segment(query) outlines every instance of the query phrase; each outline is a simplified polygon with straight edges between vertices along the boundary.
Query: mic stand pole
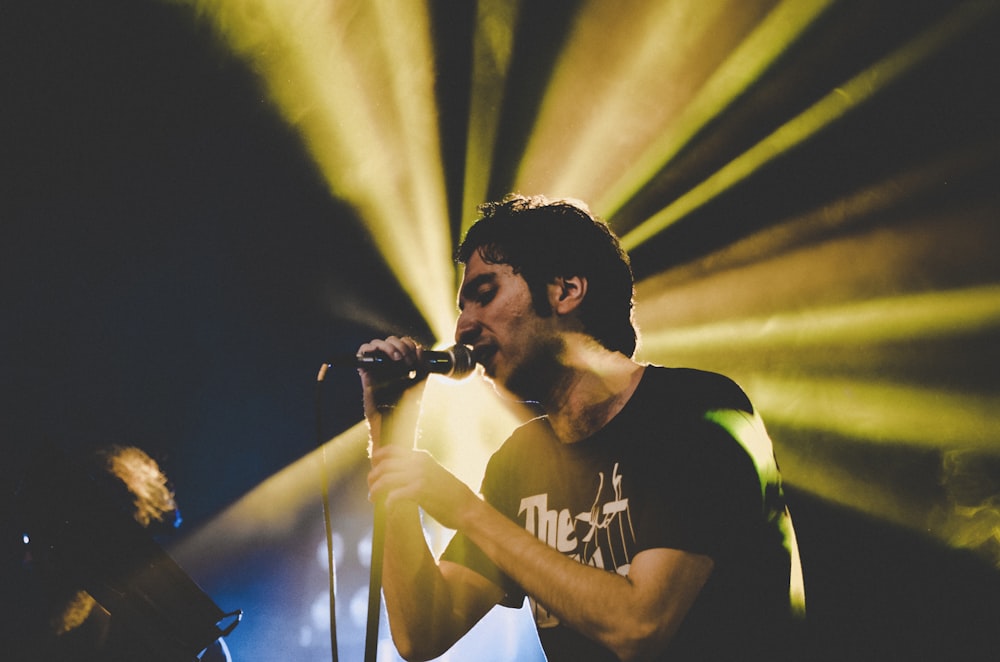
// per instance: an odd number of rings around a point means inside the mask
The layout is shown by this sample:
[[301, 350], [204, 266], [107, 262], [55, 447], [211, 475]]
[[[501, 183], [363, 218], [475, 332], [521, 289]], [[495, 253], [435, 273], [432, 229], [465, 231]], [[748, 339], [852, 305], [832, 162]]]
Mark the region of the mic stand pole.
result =
[[333, 534], [329, 493], [329, 476], [325, 442], [323, 433], [322, 412], [322, 388], [327, 370], [329, 364], [323, 363], [321, 367], [317, 379], [317, 385], [315, 397], [316, 440], [320, 452], [320, 482], [325, 528], [328, 566], [329, 590], [330, 628], [331, 662], [338, 662], [338, 652], [336, 614], [336, 565], [333, 548]]
[[[381, 608], [381, 596], [383, 557], [387, 512], [384, 499], [376, 499], [374, 505], [368, 604], [364, 662], [376, 662]], [[379, 406], [381, 416], [380, 443], [393, 443], [392, 431], [392, 420], [396, 409], [392, 406]]]
[[374, 506], [374, 511], [369, 588], [367, 622], [364, 662], [376, 662], [381, 606], [381, 581], [386, 515], [384, 502], [377, 502]]

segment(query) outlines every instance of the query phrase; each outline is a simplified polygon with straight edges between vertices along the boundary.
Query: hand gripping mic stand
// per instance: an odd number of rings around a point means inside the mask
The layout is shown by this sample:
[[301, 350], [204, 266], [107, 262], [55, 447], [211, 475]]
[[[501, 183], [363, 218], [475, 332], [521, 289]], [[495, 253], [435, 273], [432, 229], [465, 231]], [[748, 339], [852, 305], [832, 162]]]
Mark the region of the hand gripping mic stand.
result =
[[[384, 500], [376, 500], [374, 506], [367, 621], [364, 662], [375, 662], [377, 654], [379, 629], [381, 610], [381, 584], [386, 523], [386, 512]], [[335, 560], [333, 554], [333, 536], [329, 497], [329, 477], [327, 468], [321, 411], [321, 386], [329, 364], [323, 364], [319, 370], [316, 400], [317, 443], [321, 450], [323, 471], [321, 473], [321, 488], [326, 531], [329, 573], [330, 619], [332, 661], [337, 662], [338, 657], [335, 612]], [[392, 440], [392, 429], [395, 407], [391, 405], [383, 405], [378, 408], [382, 416], [381, 429], [381, 439]], [[471, 367], [463, 367], [463, 374], [469, 372]]]
[[[383, 557], [385, 545], [387, 514], [386, 504], [384, 498], [376, 498], [373, 503], [373, 524], [366, 633], [364, 662], [376, 662], [381, 611], [381, 600]], [[381, 418], [379, 436], [379, 444], [399, 444], [401, 439], [408, 439], [408, 443], [412, 446], [416, 433], [416, 410], [408, 408], [405, 394], [399, 398], [393, 398], [395, 404], [378, 404], [377, 408]], [[471, 370], [471, 361], [443, 374], [456, 377], [464, 375]], [[407, 388], [427, 377], [425, 373], [403, 382]], [[397, 404], [400, 410], [397, 416]], [[402, 436], [397, 439], [397, 433]]]
[[[384, 500], [376, 500], [374, 504], [372, 543], [364, 662], [376, 662], [381, 609], [381, 598], [383, 555], [386, 525], [386, 512]], [[331, 641], [333, 662], [337, 662], [337, 651], [335, 613], [335, 561], [333, 557], [332, 526], [330, 517], [328, 477], [326, 470], [326, 458], [321, 419], [321, 387], [327, 368], [339, 366], [361, 368], [382, 364], [382, 359], [375, 357], [354, 357], [321, 365], [319, 373], [316, 399], [317, 445], [323, 450], [322, 457], [324, 469], [321, 476], [323, 504], [326, 525], [330, 587]], [[440, 374], [457, 379], [466, 376], [474, 370], [476, 363], [469, 349], [460, 344], [442, 352], [425, 352], [424, 364], [416, 381], [426, 378], [430, 374]], [[382, 418], [380, 435], [381, 439], [392, 443], [395, 405], [383, 405], [378, 407]], [[394, 376], [390, 366], [382, 366], [386, 377]]]

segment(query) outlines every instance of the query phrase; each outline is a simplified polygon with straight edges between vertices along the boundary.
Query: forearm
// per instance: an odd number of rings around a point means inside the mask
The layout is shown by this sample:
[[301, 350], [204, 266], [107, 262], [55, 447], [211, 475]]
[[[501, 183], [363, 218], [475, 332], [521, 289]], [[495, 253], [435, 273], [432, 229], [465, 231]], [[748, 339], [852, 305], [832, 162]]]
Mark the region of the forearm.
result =
[[[392, 638], [400, 655], [406, 660], [427, 660], [438, 656], [448, 649], [465, 632], [453, 622], [454, 610], [447, 582], [426, 542], [419, 509], [415, 502], [405, 500], [389, 504], [382, 500], [377, 506], [385, 520], [385, 536], [382, 557], [382, 571], [381, 582]], [[412, 425], [400, 425], [400, 411], [395, 410], [388, 416], [369, 416], [373, 443], [378, 444], [380, 440], [399, 445], [412, 444]], [[401, 439], [392, 437], [402, 435]]]
[[[564, 555], [538, 539], [485, 503], [463, 518], [461, 529], [496, 564], [538, 602], [552, 613], [565, 625], [600, 643], [624, 660], [644, 659], [644, 655], [663, 649], [678, 626], [697, 591], [679, 585], [684, 578], [661, 573], [638, 585], [629, 578], [581, 563]], [[665, 599], [664, 582], [675, 582], [679, 599]]]
[[[361, 370], [365, 415], [369, 426], [373, 467], [369, 477], [369, 490], [377, 505], [377, 522], [380, 517], [385, 526], [381, 557], [381, 584], [393, 639], [400, 654], [407, 660], [424, 660], [439, 656], [453, 644], [499, 599], [496, 588], [481, 578], [464, 576], [459, 572], [444, 573], [427, 545], [416, 500], [389, 498], [388, 490], [379, 487], [377, 476], [386, 469], [377, 458], [412, 451], [424, 380], [380, 381]], [[413, 367], [420, 358], [420, 349], [412, 339], [391, 337], [384, 340], [375, 340], [360, 347], [357, 354], [379, 353]]]
[[409, 660], [424, 660], [436, 657], [449, 648], [465, 631], [455, 622], [450, 590], [425, 540], [417, 507], [411, 501], [394, 506], [387, 514], [382, 580], [385, 603], [394, 642], [401, 656]]
[[464, 531], [497, 566], [513, 579], [531, 596], [559, 618], [562, 623], [599, 641], [608, 647], [612, 626], [623, 620], [614, 616], [616, 604], [628, 604], [621, 594], [629, 589], [627, 580], [621, 576], [586, 566], [569, 558], [537, 539], [515, 523], [490, 509], [490, 514], [479, 514]]

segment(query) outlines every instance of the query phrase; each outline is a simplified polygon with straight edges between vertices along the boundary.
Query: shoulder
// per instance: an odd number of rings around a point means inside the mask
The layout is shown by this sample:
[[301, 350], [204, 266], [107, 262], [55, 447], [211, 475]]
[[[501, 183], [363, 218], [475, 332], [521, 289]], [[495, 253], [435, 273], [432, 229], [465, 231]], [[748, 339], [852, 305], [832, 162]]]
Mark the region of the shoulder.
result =
[[546, 440], [552, 439], [552, 432], [546, 416], [538, 416], [521, 424], [512, 431], [510, 435], [491, 456], [487, 469], [499, 467], [514, 462], [518, 462], [526, 454], [536, 455], [546, 444]]
[[507, 439], [495, 453], [494, 457], [514, 456], [527, 451], [537, 451], [543, 445], [546, 440], [552, 439], [553, 435], [547, 416], [538, 416], [527, 421], [515, 428]]
[[749, 398], [741, 387], [729, 377], [718, 373], [688, 368], [667, 368], [650, 365], [644, 378], [649, 382], [642, 396], [643, 403], [639, 411], [650, 412], [644, 415], [668, 423], [671, 433], [669, 447], [671, 451], [683, 455], [686, 462], [704, 461], [706, 470], [714, 466], [730, 465], [743, 468], [748, 460], [759, 454], [768, 455], [771, 448], [770, 441], [763, 429], [763, 425]]
[[718, 373], [690, 368], [671, 368], [649, 365], [643, 378], [644, 390], [650, 393], [650, 397], [660, 399], [667, 398], [679, 408], [691, 411], [706, 411], [724, 409], [739, 410], [754, 414], [753, 406], [743, 389], [729, 377]]
[[507, 441], [507, 444], [519, 442], [523, 440], [529, 440], [551, 435], [552, 432], [548, 417], [543, 415], [531, 419], [521, 424], [514, 429]]

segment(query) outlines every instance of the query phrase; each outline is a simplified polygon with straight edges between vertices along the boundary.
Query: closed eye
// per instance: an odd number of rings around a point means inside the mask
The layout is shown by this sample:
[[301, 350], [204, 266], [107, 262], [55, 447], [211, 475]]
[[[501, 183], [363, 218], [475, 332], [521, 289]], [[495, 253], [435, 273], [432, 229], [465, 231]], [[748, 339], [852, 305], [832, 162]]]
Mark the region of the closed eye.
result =
[[495, 297], [497, 290], [495, 287], [488, 287], [477, 291], [473, 299], [478, 305], [483, 306], [492, 301]]
[[458, 304], [459, 311], [464, 310], [466, 301], [470, 301], [480, 306], [488, 304], [496, 295], [495, 275], [491, 273], [478, 275], [461, 288]]

